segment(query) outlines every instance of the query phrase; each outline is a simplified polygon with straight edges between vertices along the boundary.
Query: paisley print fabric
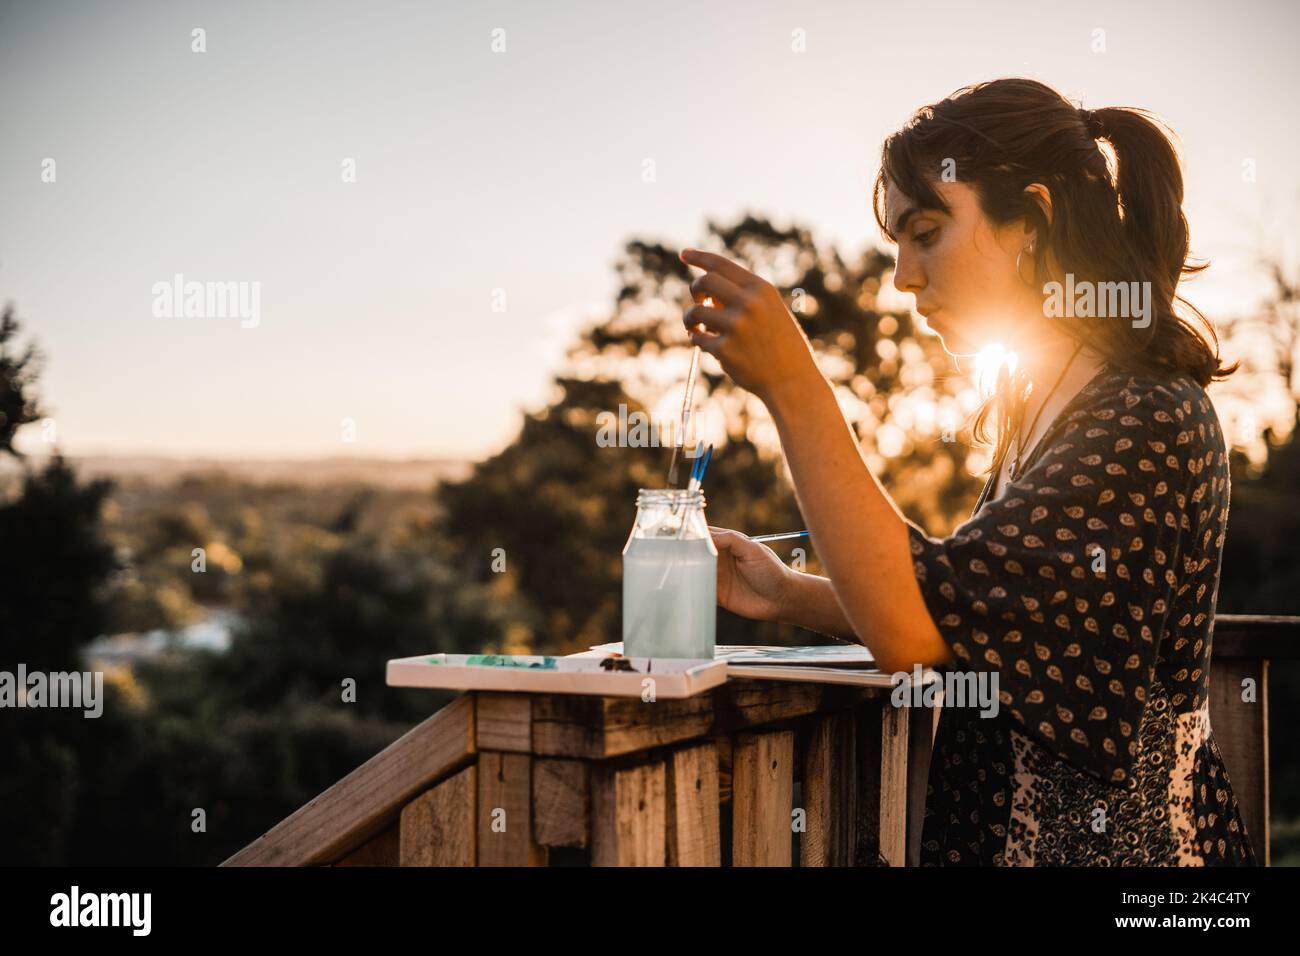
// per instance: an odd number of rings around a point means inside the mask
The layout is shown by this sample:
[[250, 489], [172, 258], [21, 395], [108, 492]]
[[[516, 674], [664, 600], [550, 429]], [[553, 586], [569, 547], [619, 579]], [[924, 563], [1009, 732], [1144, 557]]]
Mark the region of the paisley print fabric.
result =
[[982, 718], [978, 707], [943, 707], [930, 770], [922, 838], [922, 865], [1255, 865], [1255, 860], [1209, 720], [1208, 687], [1212, 629], [1230, 492], [1227, 453], [1216, 413], [1203, 389], [1184, 374], [1166, 378], [1107, 367], [1065, 406], [1027, 461], [1024, 473], [993, 501], [982, 495], [971, 519], [942, 541], [908, 523], [915, 572], [931, 616], [957, 661], [953, 670], [996, 674], [999, 711]]

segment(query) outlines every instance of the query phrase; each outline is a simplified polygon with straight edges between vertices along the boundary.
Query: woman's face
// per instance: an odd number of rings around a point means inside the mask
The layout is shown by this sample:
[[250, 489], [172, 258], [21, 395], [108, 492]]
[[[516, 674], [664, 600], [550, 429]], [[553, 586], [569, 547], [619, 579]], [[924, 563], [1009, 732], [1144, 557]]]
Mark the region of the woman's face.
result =
[[[1011, 346], [1018, 321], [1029, 308], [1041, 312], [1041, 298], [1016, 273], [1016, 256], [1033, 238], [1021, 225], [997, 228], [984, 216], [973, 188], [960, 182], [934, 182], [934, 188], [950, 206], [952, 213], [916, 208], [914, 202], [889, 182], [886, 191], [887, 221], [899, 244], [894, 282], [899, 291], [915, 293], [916, 311], [926, 318], [927, 327], [941, 336], [945, 349], [956, 356], [974, 354], [987, 345], [998, 342]], [[1026, 260], [1021, 266], [1028, 275], [1030, 263]]]

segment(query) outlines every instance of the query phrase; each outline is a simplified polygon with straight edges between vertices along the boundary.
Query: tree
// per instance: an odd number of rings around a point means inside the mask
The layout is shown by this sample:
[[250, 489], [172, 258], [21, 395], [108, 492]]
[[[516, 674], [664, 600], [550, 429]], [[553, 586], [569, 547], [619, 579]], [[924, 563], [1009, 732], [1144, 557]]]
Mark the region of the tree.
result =
[[26, 424], [39, 420], [43, 414], [32, 392], [39, 367], [39, 355], [34, 345], [29, 344], [27, 349], [16, 355], [10, 355], [10, 341], [16, 339], [20, 326], [12, 304], [7, 304], [0, 318], [0, 452], [22, 457], [14, 448], [13, 440], [17, 430]]
[[[80, 648], [99, 634], [106, 616], [104, 590], [117, 563], [100, 525], [101, 508], [111, 486], [106, 481], [81, 485], [71, 469], [57, 453], [40, 471], [26, 470], [19, 496], [0, 502], [0, 670], [16, 673], [18, 663], [33, 671], [81, 671]], [[5, 864], [44, 863], [61, 859], [74, 825], [79, 788], [83, 785], [79, 756], [92, 745], [92, 720], [83, 719], [82, 712], [65, 708], [9, 710], [0, 721], [0, 754], [4, 754], [4, 775], [0, 779], [0, 844]], [[41, 416], [33, 391], [36, 377], [35, 348], [30, 346], [15, 359], [8, 348], [21, 329], [9, 306], [0, 318], [0, 452], [20, 459], [13, 443], [18, 429]]]
[[[82, 485], [60, 454], [56, 454], [39, 471], [26, 470], [20, 495], [0, 505], [0, 633], [0, 660], [54, 669], [79, 666], [79, 649], [101, 633], [106, 611], [103, 590], [117, 562], [100, 524], [101, 509], [112, 484], [101, 480]], [[19, 428], [42, 416], [34, 391], [36, 379], [35, 348], [32, 344], [15, 359], [8, 348], [21, 329], [10, 305], [0, 318], [0, 452], [21, 459], [12, 442]]]

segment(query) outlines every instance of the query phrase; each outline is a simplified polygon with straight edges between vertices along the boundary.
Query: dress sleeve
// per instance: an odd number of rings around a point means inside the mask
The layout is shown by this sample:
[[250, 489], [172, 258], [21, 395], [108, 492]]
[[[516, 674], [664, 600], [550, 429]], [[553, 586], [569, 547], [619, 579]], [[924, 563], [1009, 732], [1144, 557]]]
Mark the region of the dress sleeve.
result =
[[933, 539], [909, 521], [914, 568], [927, 607], [961, 670], [996, 674], [999, 704], [1044, 748], [1109, 784], [1126, 781], [1137, 753], [1137, 732], [1156, 662], [1159, 643], [1179, 579], [1180, 543], [1191, 531], [1187, 514], [1190, 434], [1181, 430], [1182, 411], [1173, 395], [1164, 389], [1138, 393], [1126, 388], [1086, 401], [1044, 437], [1051, 442], [1027, 471], [946, 540]]

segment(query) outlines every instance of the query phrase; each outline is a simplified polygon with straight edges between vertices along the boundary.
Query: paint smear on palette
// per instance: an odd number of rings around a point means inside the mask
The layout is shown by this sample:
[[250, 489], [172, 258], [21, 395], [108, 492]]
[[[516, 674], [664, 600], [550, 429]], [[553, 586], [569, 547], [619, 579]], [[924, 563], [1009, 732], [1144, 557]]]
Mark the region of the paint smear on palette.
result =
[[[556, 658], [547, 656], [540, 661], [531, 661], [508, 655], [468, 655], [458, 665], [463, 666], [477, 666], [510, 667], [533, 669], [556, 670]], [[449, 656], [445, 660], [438, 657], [427, 658], [427, 663], [434, 664], [449, 664], [454, 666], [458, 663], [455, 656]]]

